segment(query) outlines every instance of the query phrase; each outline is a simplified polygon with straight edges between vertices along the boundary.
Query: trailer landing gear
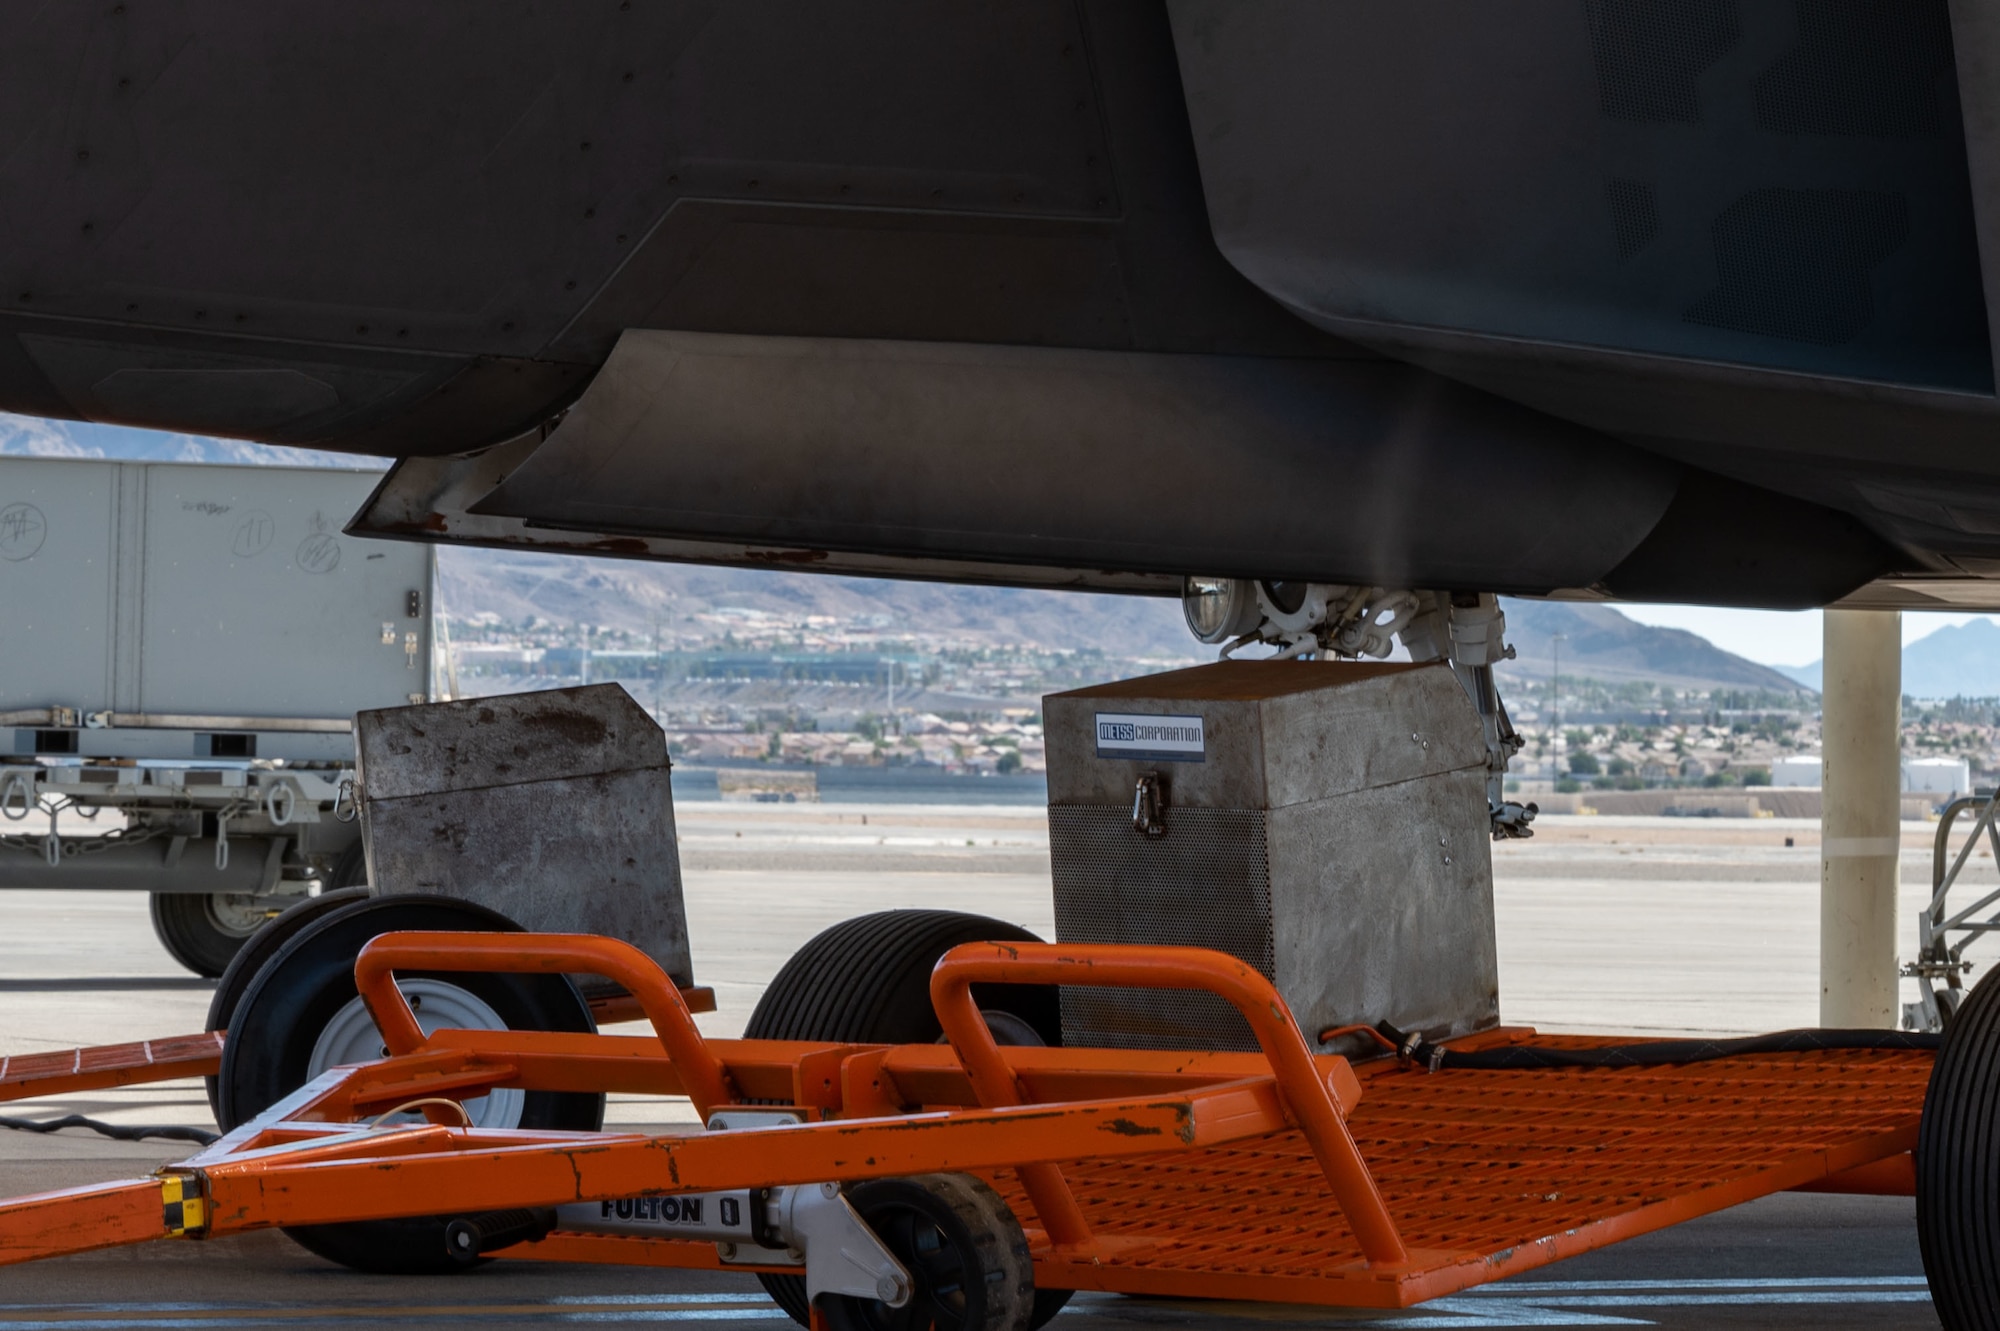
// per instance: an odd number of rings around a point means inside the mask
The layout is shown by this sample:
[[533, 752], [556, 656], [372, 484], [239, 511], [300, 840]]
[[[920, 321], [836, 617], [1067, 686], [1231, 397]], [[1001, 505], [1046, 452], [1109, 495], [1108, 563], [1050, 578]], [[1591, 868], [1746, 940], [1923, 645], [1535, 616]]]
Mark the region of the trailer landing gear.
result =
[[821, 1300], [827, 1331], [892, 1331], [935, 1327], [937, 1331], [1009, 1331], [1036, 1326], [1037, 1298], [1029, 1244], [1014, 1213], [988, 1183], [969, 1174], [938, 1173], [863, 1182], [847, 1190], [848, 1202], [912, 1276], [909, 1302], [899, 1308], [882, 1301], [843, 1296]]

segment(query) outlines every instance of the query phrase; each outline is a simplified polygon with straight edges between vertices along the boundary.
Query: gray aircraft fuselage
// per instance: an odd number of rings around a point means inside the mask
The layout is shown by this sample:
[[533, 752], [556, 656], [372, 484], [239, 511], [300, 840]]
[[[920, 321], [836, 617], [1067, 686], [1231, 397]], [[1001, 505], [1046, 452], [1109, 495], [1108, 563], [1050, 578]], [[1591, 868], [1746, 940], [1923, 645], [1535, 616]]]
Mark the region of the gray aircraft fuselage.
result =
[[478, 0], [46, 5], [5, 0], [0, 17], [0, 408], [403, 458], [356, 529], [440, 539], [1044, 585], [1171, 591], [1183, 573], [1753, 605], [2000, 605], [2000, 416], [1988, 315], [2000, 275], [2000, 11], [1965, 0], [1014, 0]]

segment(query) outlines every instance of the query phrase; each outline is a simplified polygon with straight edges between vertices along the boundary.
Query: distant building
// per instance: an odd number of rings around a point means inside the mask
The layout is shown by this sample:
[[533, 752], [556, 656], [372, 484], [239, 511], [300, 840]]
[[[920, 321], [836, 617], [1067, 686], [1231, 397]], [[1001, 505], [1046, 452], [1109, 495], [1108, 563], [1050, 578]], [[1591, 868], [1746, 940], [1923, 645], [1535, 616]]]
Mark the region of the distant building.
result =
[[1948, 799], [1971, 793], [1972, 786], [1968, 761], [1962, 758], [1922, 758], [1906, 760], [1903, 765], [1903, 790], [1907, 793], [1933, 795]]
[[[1915, 758], [1902, 761], [1902, 789], [1904, 793], [1936, 796], [1942, 800], [1972, 792], [1969, 762], [1962, 758]], [[1799, 755], [1778, 758], [1771, 764], [1771, 784], [1776, 787], [1819, 788], [1823, 785], [1823, 761], [1820, 755]]]
[[451, 651], [460, 668], [486, 667], [504, 670], [522, 670], [540, 663], [545, 653], [543, 648], [514, 645], [454, 644]]
[[1793, 755], [1776, 758], [1771, 765], [1771, 784], [1775, 787], [1798, 788], [1821, 788], [1823, 765], [1822, 758], [1817, 755]]
[[861, 684], [885, 684], [892, 678], [908, 680], [914, 663], [903, 658], [873, 653], [715, 653], [689, 660], [684, 668], [689, 679], [736, 680], [779, 680], [795, 682], [827, 682]]

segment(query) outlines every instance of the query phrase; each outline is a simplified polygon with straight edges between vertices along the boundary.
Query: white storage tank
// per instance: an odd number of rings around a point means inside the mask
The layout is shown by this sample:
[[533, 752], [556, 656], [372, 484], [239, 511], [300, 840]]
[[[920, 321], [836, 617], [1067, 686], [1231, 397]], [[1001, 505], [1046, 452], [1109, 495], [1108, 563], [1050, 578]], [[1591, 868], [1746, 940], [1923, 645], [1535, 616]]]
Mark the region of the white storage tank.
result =
[[1776, 759], [1771, 766], [1771, 786], [1785, 788], [1819, 788], [1822, 784], [1822, 758], [1817, 755], [1795, 755]]
[[1933, 795], [1941, 799], [1947, 799], [1971, 793], [1972, 787], [1968, 761], [1962, 758], [1918, 758], [1905, 760], [1903, 767], [1903, 790], [1907, 793]]

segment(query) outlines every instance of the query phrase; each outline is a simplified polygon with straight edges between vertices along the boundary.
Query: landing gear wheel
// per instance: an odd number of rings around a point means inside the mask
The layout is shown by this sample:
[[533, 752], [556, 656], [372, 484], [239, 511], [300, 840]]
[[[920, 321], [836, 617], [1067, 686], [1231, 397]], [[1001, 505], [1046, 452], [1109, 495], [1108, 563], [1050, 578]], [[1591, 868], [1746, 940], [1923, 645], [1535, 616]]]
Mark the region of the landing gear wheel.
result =
[[1945, 1331], [2000, 1331], [2000, 1254], [1991, 1237], [2000, 1230], [2000, 1159], [1992, 1147], [2000, 1128], [2000, 1083], [1994, 1075], [2000, 1052], [2000, 970], [1984, 978], [1950, 1017], [1928, 1086], [1915, 1154], [1917, 1226], [1922, 1259], [1936, 1311]]
[[[956, 945], [982, 941], [1043, 941], [1030, 932], [999, 920], [951, 911], [908, 910], [876, 913], [840, 922], [811, 939], [789, 960], [770, 984], [745, 1028], [745, 1038], [900, 1044], [933, 1043], [943, 1035], [929, 996], [929, 977], [939, 958]], [[979, 985], [972, 992], [1000, 1044], [1060, 1045], [1059, 991], [1053, 986]], [[798, 1323], [808, 1326], [810, 1310], [801, 1276], [760, 1274], [758, 1278], [772, 1298]], [[1037, 1329], [1059, 1313], [1072, 1291], [1037, 1291], [1028, 1327]]]
[[220, 977], [240, 948], [272, 915], [277, 898], [241, 894], [154, 893], [150, 895], [151, 920], [158, 940], [178, 963], [204, 978]]
[[[218, 1079], [218, 1122], [226, 1132], [247, 1121], [325, 1069], [340, 1062], [379, 1055], [383, 1049], [354, 986], [353, 965], [363, 945], [380, 933], [402, 930], [519, 931], [519, 926], [494, 911], [446, 897], [400, 896], [352, 900], [308, 921], [272, 953], [243, 990], [229, 1024]], [[442, 1026], [583, 1032], [595, 1030], [588, 1007], [566, 976], [416, 972], [397, 977], [426, 1031]], [[312, 1252], [343, 1265], [376, 1273], [441, 1273], [465, 1268], [449, 1254], [444, 1231], [455, 1217], [438, 1216], [291, 1228], [285, 1232]], [[595, 1094], [504, 1091], [464, 1102], [467, 1112], [480, 1126], [597, 1132], [602, 1126], [603, 1097]]]
[[1035, 1292], [1028, 1244], [1016, 1217], [989, 1185], [974, 1176], [959, 1174], [931, 1174], [858, 1183], [846, 1190], [847, 1201], [911, 1274], [913, 1287], [909, 1301], [899, 1309], [878, 1301], [826, 1295], [820, 1303], [828, 1331], [1023, 1331], [1033, 1325]]
[[[1029, 931], [999, 920], [960, 912], [904, 909], [861, 916], [831, 926], [801, 947], [773, 979], [747, 1024], [744, 1038], [892, 1043], [932, 1043], [943, 1034], [928, 993], [930, 975], [940, 957], [958, 944], [982, 941], [1043, 941]], [[1026, 1023], [1047, 1046], [1060, 1044], [1060, 1008], [1055, 986], [977, 985], [972, 992], [982, 1010], [1008, 1013]]]
[[[203, 1029], [226, 1032], [246, 989], [263, 965], [304, 928], [333, 911], [368, 897], [368, 889], [364, 886], [327, 891], [299, 901], [259, 928], [237, 951], [219, 977]], [[221, 1121], [218, 1076], [204, 1078], [211, 1111]]]

